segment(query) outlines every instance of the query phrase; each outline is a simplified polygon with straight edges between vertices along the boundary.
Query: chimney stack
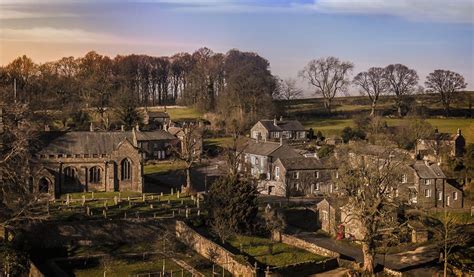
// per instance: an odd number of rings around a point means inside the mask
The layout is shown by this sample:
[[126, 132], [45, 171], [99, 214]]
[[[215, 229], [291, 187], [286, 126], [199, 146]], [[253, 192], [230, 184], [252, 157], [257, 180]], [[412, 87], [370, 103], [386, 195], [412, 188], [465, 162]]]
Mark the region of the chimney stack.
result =
[[274, 124], [273, 122], [274, 126], [277, 126], [277, 120], [275, 116], [274, 120]]
[[463, 134], [461, 132], [461, 130], [459, 127], [457, 130], [457, 134], [459, 135]]

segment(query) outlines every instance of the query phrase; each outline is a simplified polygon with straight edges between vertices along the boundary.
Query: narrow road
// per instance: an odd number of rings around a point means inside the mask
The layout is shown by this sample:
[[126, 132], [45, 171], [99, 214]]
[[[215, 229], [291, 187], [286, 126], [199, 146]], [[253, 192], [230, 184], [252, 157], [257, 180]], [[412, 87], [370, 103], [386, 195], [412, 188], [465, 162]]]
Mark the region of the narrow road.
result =
[[[422, 246], [415, 249], [415, 250], [392, 254], [387, 254], [384, 260], [384, 255], [380, 254], [376, 255], [376, 263], [377, 263], [393, 270], [401, 271], [419, 266], [421, 266], [434, 261], [438, 259], [439, 252], [436, 246]], [[337, 241], [331, 238], [319, 236], [317, 234], [310, 232], [302, 232], [294, 235], [297, 237], [321, 247], [334, 251], [340, 254], [343, 259], [355, 261], [361, 263], [363, 262], [363, 254], [361, 248], [348, 242], [341, 241]]]

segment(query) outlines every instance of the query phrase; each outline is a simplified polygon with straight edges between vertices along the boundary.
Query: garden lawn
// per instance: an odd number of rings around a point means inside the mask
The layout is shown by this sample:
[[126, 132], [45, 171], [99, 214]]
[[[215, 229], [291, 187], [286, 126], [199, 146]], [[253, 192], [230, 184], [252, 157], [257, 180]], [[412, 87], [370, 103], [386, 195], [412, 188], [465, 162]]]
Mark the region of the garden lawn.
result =
[[[107, 276], [126, 277], [137, 274], [156, 273], [162, 271], [163, 261], [161, 258], [157, 257], [147, 261], [143, 261], [137, 262], [132, 261], [130, 262], [122, 260], [112, 262], [109, 266], [109, 269], [106, 274]], [[102, 265], [100, 265], [93, 268], [83, 269], [78, 269], [74, 271], [75, 276], [80, 277], [84, 276], [85, 277], [97, 276], [100, 277], [104, 276], [104, 269]], [[165, 261], [166, 266], [166, 270], [168, 274], [173, 270], [176, 276], [181, 276], [181, 267], [172, 261], [168, 259]], [[191, 273], [185, 271], [185, 276], [191, 276]]]
[[145, 175], [152, 174], [166, 174], [172, 171], [175, 171], [184, 170], [186, 165], [183, 161], [162, 161], [164, 162], [160, 162], [153, 164], [148, 164], [144, 166], [144, 173]]
[[226, 241], [238, 250], [242, 247], [243, 252], [255, 258], [259, 262], [265, 265], [278, 267], [288, 265], [311, 261], [321, 261], [327, 259], [327, 257], [320, 256], [299, 248], [293, 247], [284, 243], [276, 242], [266, 238], [246, 236], [237, 235], [233, 238]]

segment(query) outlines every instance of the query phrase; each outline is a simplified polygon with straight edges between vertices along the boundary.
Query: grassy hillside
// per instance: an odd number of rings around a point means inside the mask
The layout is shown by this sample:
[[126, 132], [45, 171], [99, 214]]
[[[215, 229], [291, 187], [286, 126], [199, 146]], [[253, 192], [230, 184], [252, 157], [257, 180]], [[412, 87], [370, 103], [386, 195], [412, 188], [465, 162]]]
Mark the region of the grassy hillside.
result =
[[[357, 96], [335, 98], [333, 105], [334, 109], [333, 114], [327, 114], [324, 109], [322, 99], [318, 98], [300, 99], [280, 102], [281, 106], [286, 110], [289, 117], [299, 119], [306, 128], [312, 128], [316, 131], [322, 131], [324, 135], [339, 134], [344, 127], [354, 125], [352, 118], [357, 115], [370, 113], [370, 102], [367, 97]], [[459, 127], [469, 143], [474, 143], [474, 118], [470, 117], [474, 113], [471, 106], [474, 101], [474, 92], [463, 92], [453, 103], [451, 107], [452, 113], [457, 117], [444, 118], [442, 106], [437, 95], [422, 95], [413, 100], [416, 106], [424, 108], [428, 118], [427, 121], [441, 132], [446, 132], [455, 133]], [[384, 96], [380, 100], [377, 110], [379, 114], [384, 115], [389, 126], [396, 126], [408, 119], [401, 119], [392, 117], [396, 113], [394, 97], [389, 96]]]

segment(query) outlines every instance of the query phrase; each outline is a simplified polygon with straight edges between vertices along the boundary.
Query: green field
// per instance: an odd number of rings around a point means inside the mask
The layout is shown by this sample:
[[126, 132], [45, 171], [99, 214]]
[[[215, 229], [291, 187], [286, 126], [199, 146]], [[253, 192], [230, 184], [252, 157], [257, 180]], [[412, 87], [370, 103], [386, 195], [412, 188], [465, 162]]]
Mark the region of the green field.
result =
[[[441, 132], [455, 133], [459, 127], [462, 131], [462, 132], [468, 143], [474, 143], [474, 119], [456, 118], [451, 118], [441, 119], [435, 118], [437, 119], [426, 119], [430, 124]], [[353, 119], [331, 119], [323, 118], [321, 119], [314, 119], [303, 121], [302, 120], [302, 124], [307, 128], [312, 128], [316, 131], [321, 131], [326, 136], [340, 133], [342, 129], [348, 126], [353, 128], [354, 124]], [[409, 119], [401, 119], [385, 118], [389, 126], [395, 126], [399, 125]]]
[[145, 175], [152, 174], [165, 174], [174, 171], [184, 170], [185, 168], [185, 163], [182, 161], [162, 161], [164, 162], [160, 162], [152, 164], [148, 164], [144, 166], [144, 173]]

